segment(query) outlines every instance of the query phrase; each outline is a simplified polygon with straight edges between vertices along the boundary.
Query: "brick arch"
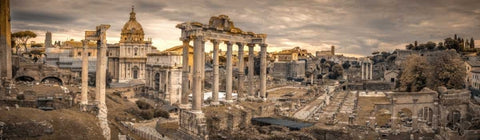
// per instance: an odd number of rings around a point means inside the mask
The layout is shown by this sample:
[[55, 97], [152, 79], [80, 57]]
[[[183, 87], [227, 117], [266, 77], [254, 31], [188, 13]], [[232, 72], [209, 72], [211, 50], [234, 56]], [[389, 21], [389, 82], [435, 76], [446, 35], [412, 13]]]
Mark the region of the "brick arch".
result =
[[61, 85], [65, 84], [63, 82], [65, 81], [63, 80], [62, 79], [55, 76], [48, 76], [43, 78], [42, 79], [40, 82], [44, 82], [49, 79], [55, 80]]
[[35, 77], [29, 76], [22, 75], [24, 76], [18, 76], [15, 78], [15, 82], [20, 81], [36, 82], [34, 81], [36, 80]]

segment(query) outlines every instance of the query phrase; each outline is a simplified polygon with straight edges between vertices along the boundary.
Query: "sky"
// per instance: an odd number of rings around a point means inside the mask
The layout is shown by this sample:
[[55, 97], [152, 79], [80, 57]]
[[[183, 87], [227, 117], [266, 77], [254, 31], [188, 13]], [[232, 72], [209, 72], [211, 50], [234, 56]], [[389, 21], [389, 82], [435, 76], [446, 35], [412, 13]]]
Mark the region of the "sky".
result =
[[[207, 23], [211, 16], [217, 16], [223, 14], [229, 16], [236, 26], [244, 31], [267, 34], [268, 51], [277, 51], [298, 46], [307, 50], [312, 53], [319, 50], [328, 50], [333, 44], [337, 48], [336, 52], [350, 56], [361, 56], [370, 55], [374, 51], [391, 51], [395, 49], [404, 49], [406, 44], [411, 43], [416, 40], [420, 43], [430, 41], [439, 42], [456, 34], [461, 37], [476, 39], [476, 46], [480, 48], [480, 3], [476, 0], [204, 0], [64, 0], [11, 0], [12, 32], [27, 30], [31, 30], [37, 33], [38, 37], [33, 40], [43, 43], [46, 31], [52, 32], [54, 40], [64, 41], [70, 39], [79, 40], [84, 39], [84, 30], [94, 30], [98, 24], [110, 24], [111, 28], [107, 32], [107, 43], [117, 43], [120, 39], [121, 28], [128, 20], [132, 5], [135, 7], [137, 21], [142, 25], [145, 32], [145, 38], [152, 38], [154, 47], [155, 45], [160, 51], [183, 43], [179, 39], [182, 30], [175, 28], [176, 24], [192, 21]], [[213, 47], [207, 47], [205, 51], [209, 51]], [[206, 46], [213, 46], [208, 42]], [[226, 50], [222, 44], [221, 49]]]

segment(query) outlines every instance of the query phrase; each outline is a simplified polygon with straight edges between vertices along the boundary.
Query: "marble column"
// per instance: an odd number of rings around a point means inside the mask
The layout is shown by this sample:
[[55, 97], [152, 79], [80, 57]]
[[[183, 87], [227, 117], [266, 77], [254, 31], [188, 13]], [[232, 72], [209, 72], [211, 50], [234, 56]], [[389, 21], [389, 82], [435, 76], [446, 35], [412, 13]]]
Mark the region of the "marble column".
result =
[[106, 79], [107, 59], [106, 52], [107, 48], [106, 37], [106, 30], [111, 26], [109, 25], [99, 25], [101, 26], [97, 26], [97, 32], [100, 32], [99, 40], [97, 43], [97, 54], [96, 75], [96, 99], [97, 103], [104, 104], [105, 104], [105, 97]]
[[233, 101], [232, 96], [232, 62], [232, 45], [234, 45], [230, 42], [225, 42], [227, 45], [227, 51], [226, 74], [226, 102], [231, 102]]
[[365, 74], [364, 67], [365, 63], [363, 62], [361, 62], [361, 79], [364, 80], [365, 78], [364, 72]]
[[100, 124], [101, 129], [102, 127], [102, 132], [105, 138], [109, 140], [111, 136], [110, 129], [108, 123], [107, 117], [108, 111], [105, 99], [106, 78], [107, 62], [106, 50], [107, 50], [106, 34], [106, 30], [110, 28], [110, 25], [106, 25], [102, 24], [103, 25], [97, 26], [97, 29], [98, 40], [97, 44], [98, 48], [97, 55], [96, 79], [96, 98], [98, 110], [97, 119], [98, 117]]
[[265, 102], [266, 98], [266, 77], [267, 79], [266, 66], [267, 68], [266, 61], [267, 47], [268, 45], [266, 44], [260, 44], [261, 48], [260, 55], [260, 97], [264, 99]]
[[202, 45], [200, 46], [204, 46], [202, 48], [202, 61], [201, 59], [202, 63], [201, 68], [202, 69], [201, 74], [201, 101], [203, 104], [204, 100], [204, 93], [205, 89], [204, 91], [205, 87], [204, 89], [205, 85], [205, 63], [206, 65], [205, 60], [205, 41], [202, 41]]
[[1, 0], [0, 5], [0, 87], [4, 86], [6, 87], [10, 87], [11, 82], [12, 78], [12, 70], [11, 49], [11, 34], [10, 13], [10, 0]]
[[219, 42], [215, 40], [212, 40], [213, 48], [213, 79], [212, 92], [212, 96], [213, 102], [211, 103], [215, 105], [219, 104], [218, 98], [219, 96], [219, 59], [218, 55], [219, 47]]
[[244, 58], [243, 60], [244, 54], [244, 43], [237, 43], [238, 47], [238, 63], [237, 68], [238, 66], [238, 76], [237, 74], [238, 79], [237, 94], [239, 99], [245, 97], [244, 92], [244, 74], [245, 76], [244, 69]]
[[248, 82], [249, 86], [248, 91], [249, 96], [255, 96], [255, 92], [254, 77], [254, 50], [255, 44], [247, 44], [249, 48], [249, 52], [248, 65]]
[[193, 85], [192, 89], [193, 93], [192, 92], [193, 96], [192, 110], [195, 112], [202, 112], [201, 109], [202, 101], [201, 103], [202, 87], [202, 72], [203, 70], [201, 65], [205, 65], [202, 62], [202, 55], [205, 55], [202, 51], [204, 46], [203, 39], [205, 39], [201, 36], [197, 36], [194, 40], [194, 54], [193, 79]]
[[[83, 105], [89, 104], [88, 103], [88, 40], [82, 40], [83, 47], [82, 56], [82, 68], [81, 79], [82, 83], [81, 88], [81, 100], [80, 104]], [[82, 111], [84, 111], [84, 109], [82, 106]]]
[[372, 80], [373, 68], [373, 63], [370, 62], [369, 64], [370, 66], [369, 75], [369, 79]]
[[182, 62], [182, 88], [181, 103], [184, 107], [185, 106], [188, 104], [188, 98], [190, 93], [189, 82], [190, 69], [189, 66], [189, 44], [190, 40], [188, 39], [183, 39], [183, 52], [182, 57], [183, 55]]

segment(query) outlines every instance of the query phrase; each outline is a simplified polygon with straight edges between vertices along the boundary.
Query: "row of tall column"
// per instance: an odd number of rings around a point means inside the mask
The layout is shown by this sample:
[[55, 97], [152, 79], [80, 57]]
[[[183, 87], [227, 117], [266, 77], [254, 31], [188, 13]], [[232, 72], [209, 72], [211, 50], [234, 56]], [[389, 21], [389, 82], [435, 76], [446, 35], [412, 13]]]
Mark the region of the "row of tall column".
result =
[[372, 80], [373, 70], [373, 64], [370, 62], [362, 62], [361, 67], [361, 72], [362, 80]]
[[[205, 57], [204, 46], [206, 39], [201, 36], [197, 36], [193, 38], [194, 44], [194, 56], [193, 61], [194, 61], [192, 73], [193, 77], [192, 91], [193, 97], [192, 102], [192, 110], [197, 111], [201, 111], [201, 107], [203, 100], [203, 91], [204, 73]], [[233, 46], [235, 43], [238, 47], [238, 86], [237, 90], [239, 99], [245, 98], [244, 82], [245, 78], [244, 71], [244, 43], [226, 41], [224, 42], [227, 46], [226, 58], [227, 58], [225, 66], [226, 70], [226, 102], [233, 102], [232, 90], [233, 84], [233, 73], [232, 58]], [[219, 77], [219, 45], [222, 41], [214, 40], [210, 40], [213, 45], [213, 74], [212, 97], [212, 104], [219, 104], [219, 88], [220, 84]], [[190, 71], [188, 67], [188, 45], [190, 41], [188, 38], [183, 41], [183, 64], [182, 87], [182, 106], [186, 106], [188, 104], [189, 86], [188, 88]], [[248, 96], [255, 96], [254, 71], [254, 48], [256, 44], [246, 44], [249, 48], [248, 59], [248, 89]], [[266, 85], [266, 44], [260, 44], [261, 49], [260, 54], [260, 93], [259, 97], [265, 99]]]
[[[98, 105], [105, 105], [105, 95], [106, 81], [107, 59], [106, 53], [107, 49], [106, 38], [106, 31], [111, 25], [101, 25], [97, 27], [97, 32], [99, 32], [98, 37], [97, 43], [96, 78], [95, 103]], [[88, 44], [89, 40], [82, 40], [83, 49], [82, 52], [82, 63], [81, 82], [82, 80], [81, 88], [82, 86], [80, 105], [82, 106], [82, 110], [85, 110], [84, 106], [88, 104]]]
[[105, 95], [106, 85], [107, 56], [106, 55], [107, 48], [106, 37], [106, 32], [111, 26], [103, 24], [96, 27], [96, 31], [86, 31], [85, 40], [82, 40], [83, 47], [82, 58], [82, 88], [80, 105], [82, 111], [86, 111], [86, 106], [88, 103], [88, 54], [87, 50], [88, 46], [88, 40], [96, 40], [97, 42], [96, 78], [95, 103], [96, 107], [98, 108], [97, 117], [99, 121], [99, 124], [102, 130], [102, 133], [107, 140], [111, 138], [110, 130], [107, 118], [108, 114]]

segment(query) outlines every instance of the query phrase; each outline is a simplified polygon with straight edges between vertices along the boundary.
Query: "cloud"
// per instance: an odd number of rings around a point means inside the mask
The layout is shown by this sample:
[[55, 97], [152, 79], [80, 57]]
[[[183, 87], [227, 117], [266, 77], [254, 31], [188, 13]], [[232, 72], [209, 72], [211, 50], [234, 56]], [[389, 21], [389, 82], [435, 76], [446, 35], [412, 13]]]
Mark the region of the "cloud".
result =
[[35, 40], [43, 41], [43, 35], [47, 29], [53, 32], [55, 40], [64, 40], [68, 38], [81, 39], [85, 30], [93, 30], [97, 25], [105, 23], [112, 25], [107, 34], [109, 43], [118, 42], [123, 24], [127, 22], [131, 6], [135, 5], [138, 21], [142, 24], [147, 37], [153, 38], [154, 43], [160, 50], [181, 44], [179, 40], [180, 30], [175, 28], [176, 24], [188, 21], [195, 21], [207, 23], [210, 17], [222, 14], [228, 15], [236, 26], [246, 31], [268, 34], [267, 42], [271, 51], [300, 46], [312, 52], [327, 49], [332, 45], [338, 46], [337, 52], [354, 55], [369, 55], [372, 51], [383, 50], [392, 50], [398, 48], [404, 48], [405, 44], [415, 41], [423, 42], [430, 41], [438, 42], [456, 33], [458, 36], [480, 38], [480, 4], [474, 0], [426, 0], [422, 1], [408, 0], [399, 1], [393, 0], [370, 0], [360, 1], [338, 0], [298, 0], [294, 1], [284, 0], [269, 0], [259, 1], [249, 0], [235, 1], [213, 0], [95, 0], [69, 1], [47, 0], [38, 1], [33, 0], [11, 0], [12, 25], [13, 31], [26, 30], [36, 31], [40, 36]]

